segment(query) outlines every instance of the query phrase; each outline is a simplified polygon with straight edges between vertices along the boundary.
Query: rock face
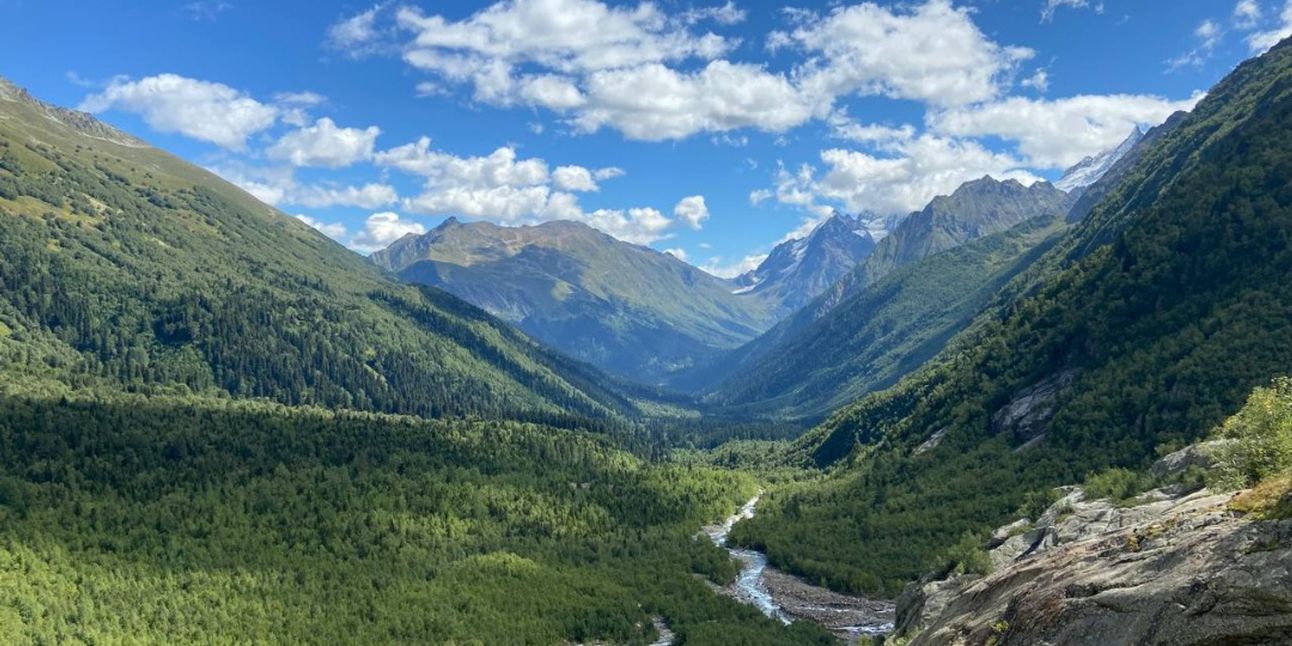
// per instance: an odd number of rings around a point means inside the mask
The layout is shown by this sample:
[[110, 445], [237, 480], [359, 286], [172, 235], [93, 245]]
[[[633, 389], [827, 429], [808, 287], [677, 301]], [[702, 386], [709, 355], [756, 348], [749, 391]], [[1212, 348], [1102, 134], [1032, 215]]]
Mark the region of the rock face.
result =
[[994, 433], [1010, 432], [1015, 443], [1022, 444], [1042, 438], [1049, 420], [1054, 416], [1056, 400], [1061, 391], [1071, 384], [1078, 373], [1074, 370], [1066, 370], [1051, 376], [1016, 394], [1009, 404], [997, 411], [992, 418], [992, 429]]
[[1102, 500], [1087, 502], [1081, 489], [1073, 487], [1034, 524], [1021, 521], [997, 530], [989, 546], [995, 572], [986, 576], [928, 577], [909, 586], [898, 601], [897, 634], [914, 635], [911, 644], [1077, 645], [1160, 644], [1182, 645], [1292, 643], [1292, 520], [1254, 521], [1241, 518], [1226, 508], [1232, 494], [1215, 494], [1205, 490], [1183, 496], [1156, 489], [1143, 497], [1147, 503], [1123, 508]]

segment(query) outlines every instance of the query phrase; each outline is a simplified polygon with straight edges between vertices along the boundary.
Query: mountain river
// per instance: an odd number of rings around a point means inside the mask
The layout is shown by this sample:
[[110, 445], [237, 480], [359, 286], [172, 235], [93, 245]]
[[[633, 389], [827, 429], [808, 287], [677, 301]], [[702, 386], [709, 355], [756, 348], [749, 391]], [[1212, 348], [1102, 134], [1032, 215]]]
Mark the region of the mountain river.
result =
[[848, 642], [856, 642], [861, 636], [885, 634], [892, 631], [895, 609], [891, 602], [841, 594], [822, 587], [811, 585], [799, 578], [780, 571], [768, 564], [766, 556], [761, 552], [728, 546], [727, 539], [733, 525], [741, 520], [753, 517], [762, 492], [748, 501], [736, 512], [718, 524], [707, 526], [701, 530], [716, 544], [724, 548], [743, 565], [737, 579], [721, 591], [742, 602], [753, 605], [769, 617], [788, 623], [798, 620], [816, 621]]

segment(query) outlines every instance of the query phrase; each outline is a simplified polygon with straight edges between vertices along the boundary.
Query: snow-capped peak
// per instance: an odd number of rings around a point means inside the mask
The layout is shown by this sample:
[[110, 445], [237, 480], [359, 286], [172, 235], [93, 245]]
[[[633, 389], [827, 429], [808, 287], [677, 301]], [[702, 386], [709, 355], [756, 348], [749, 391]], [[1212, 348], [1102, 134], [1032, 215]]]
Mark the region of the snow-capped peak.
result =
[[1138, 125], [1132, 131], [1129, 136], [1116, 147], [1085, 159], [1065, 171], [1063, 177], [1054, 183], [1055, 187], [1069, 193], [1092, 185], [1105, 175], [1113, 165], [1128, 153], [1143, 137], [1147, 131]]

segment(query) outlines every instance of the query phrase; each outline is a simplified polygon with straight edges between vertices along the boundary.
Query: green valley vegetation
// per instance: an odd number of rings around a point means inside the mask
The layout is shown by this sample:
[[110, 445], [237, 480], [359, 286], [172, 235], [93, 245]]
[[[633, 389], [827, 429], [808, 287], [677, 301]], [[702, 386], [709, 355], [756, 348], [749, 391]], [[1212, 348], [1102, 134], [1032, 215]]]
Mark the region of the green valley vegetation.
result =
[[831, 637], [804, 623], [787, 628], [754, 609], [713, 593], [704, 581], [725, 582], [736, 573], [724, 550], [694, 536], [700, 525], [727, 514], [757, 486], [747, 475], [696, 466], [649, 465], [614, 448], [603, 438], [520, 423], [445, 421], [189, 396], [148, 396], [100, 390], [72, 390], [58, 383], [8, 375], [0, 397], [0, 640], [7, 644], [135, 642], [168, 643], [554, 643], [601, 640], [641, 644], [656, 637], [651, 618], [661, 618], [685, 643], [830, 643]]
[[1131, 172], [1039, 264], [1049, 271], [999, 313], [991, 310], [973, 328], [972, 343], [887, 390], [847, 406], [801, 440], [793, 450], [802, 460], [835, 469], [827, 483], [770, 496], [759, 516], [733, 531], [733, 539], [766, 549], [772, 562], [843, 589], [895, 591], [905, 582], [943, 564], [942, 555], [965, 537], [1009, 521], [1021, 506], [1052, 488], [1116, 467], [1142, 470], [1157, 453], [1191, 443], [1238, 409], [1252, 389], [1285, 372], [1292, 361], [1292, 133], [1292, 43], [1284, 42], [1259, 58], [1240, 65], [1186, 117], [1147, 150]]

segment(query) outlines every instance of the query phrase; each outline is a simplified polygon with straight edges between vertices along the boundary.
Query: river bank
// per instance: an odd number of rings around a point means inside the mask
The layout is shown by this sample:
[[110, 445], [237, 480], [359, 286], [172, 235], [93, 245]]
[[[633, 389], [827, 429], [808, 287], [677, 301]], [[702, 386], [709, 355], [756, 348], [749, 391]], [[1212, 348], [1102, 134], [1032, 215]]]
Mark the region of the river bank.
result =
[[895, 614], [893, 602], [843, 594], [818, 586], [812, 585], [795, 576], [768, 565], [766, 556], [760, 552], [727, 546], [727, 538], [734, 523], [754, 517], [761, 492], [722, 522], [702, 528], [703, 533], [716, 544], [724, 548], [742, 564], [740, 575], [726, 587], [715, 587], [720, 592], [757, 607], [766, 615], [786, 623], [803, 620], [819, 623], [847, 642], [854, 643], [861, 637], [886, 634], [892, 630]]

